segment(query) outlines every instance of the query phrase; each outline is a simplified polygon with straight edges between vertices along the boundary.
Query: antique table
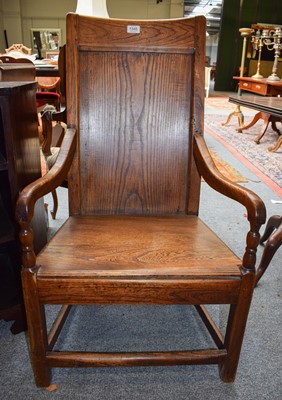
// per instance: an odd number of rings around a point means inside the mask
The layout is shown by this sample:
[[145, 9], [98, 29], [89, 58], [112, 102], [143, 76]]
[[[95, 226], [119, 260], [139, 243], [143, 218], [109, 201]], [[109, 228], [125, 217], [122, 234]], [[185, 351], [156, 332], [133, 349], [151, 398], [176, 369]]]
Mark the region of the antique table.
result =
[[[269, 123], [270, 122], [274, 131], [279, 135], [279, 137], [275, 145], [268, 150], [273, 152], [279, 149], [282, 143], [282, 136], [279, 130], [276, 126], [276, 122], [282, 122], [282, 97], [265, 97], [253, 95], [253, 96], [234, 96], [229, 97], [229, 101], [237, 105], [246, 107], [259, 111], [248, 125], [238, 128], [237, 131], [240, 132], [249, 128], [255, 124], [259, 119], [263, 119], [264, 123], [260, 133], [254, 141], [258, 144], [265, 133]], [[282, 83], [281, 88], [282, 90]]]

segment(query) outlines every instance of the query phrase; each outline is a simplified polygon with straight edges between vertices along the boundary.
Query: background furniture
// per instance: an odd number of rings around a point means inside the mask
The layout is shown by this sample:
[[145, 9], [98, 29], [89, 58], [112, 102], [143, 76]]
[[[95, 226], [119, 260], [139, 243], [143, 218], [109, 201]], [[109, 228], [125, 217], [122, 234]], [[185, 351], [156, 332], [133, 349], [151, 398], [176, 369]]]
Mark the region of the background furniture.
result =
[[[39, 92], [37, 94], [37, 106], [40, 107], [44, 106], [46, 104], [53, 104], [58, 111], [60, 107], [60, 77], [56, 76], [38, 76], [37, 73], [35, 78], [38, 83]], [[0, 58], [4, 63], [33, 63], [33, 60], [29, 57], [32, 53], [32, 49], [28, 48], [22, 44], [14, 44], [6, 50], [7, 56], [3, 55]]]
[[[273, 60], [269, 61], [262, 60], [260, 63], [260, 73], [265, 77], [267, 77], [271, 75], [273, 66]], [[255, 60], [251, 59], [249, 63], [248, 72], [248, 76], [250, 76], [250, 77], [256, 73], [257, 67], [257, 60]], [[278, 64], [278, 70], [277, 72], [278, 76], [282, 76], [282, 63], [281, 60]], [[272, 56], [273, 58], [273, 55], [274, 54], [270, 53]]]
[[243, 77], [233, 76], [233, 80], [234, 79], [239, 81], [239, 88], [242, 90], [266, 96], [274, 96], [281, 95], [282, 93], [282, 81], [269, 81], [265, 78], [259, 79], [254, 79], [250, 77]]
[[12, 63], [29, 64], [33, 64], [31, 60], [27, 58], [21, 57], [16, 57], [18, 58], [8, 55], [0, 55], [0, 60], [4, 63]]
[[[60, 107], [60, 111], [57, 111], [55, 107], [44, 107], [44, 108], [41, 114], [42, 128], [42, 135], [43, 139], [42, 146], [42, 151], [46, 160], [47, 170], [50, 170], [54, 164], [57, 158], [63, 138], [65, 132], [66, 122], [66, 101], [65, 97], [66, 93], [66, 87], [65, 79], [66, 73], [65, 50], [66, 46], [64, 45], [60, 51], [58, 62], [58, 67], [60, 78], [60, 94], [61, 98]], [[55, 219], [58, 207], [58, 199], [56, 190], [52, 190], [53, 204], [53, 209], [51, 213], [52, 218]], [[68, 187], [67, 179], [64, 179], [60, 186]]]
[[269, 265], [274, 255], [279, 248], [282, 244], [282, 216], [278, 215], [274, 215], [269, 218], [264, 233], [261, 238], [260, 243], [262, 244], [267, 241], [265, 246], [259, 266], [257, 270], [256, 283], [257, 284], [265, 272]]
[[[18, 237], [18, 227], [15, 220], [15, 207], [18, 194], [25, 186], [41, 176], [41, 169], [36, 110], [35, 101], [36, 83], [18, 82], [0, 82], [0, 212], [0, 318], [7, 320], [16, 320], [11, 329], [14, 334], [25, 329], [25, 319], [20, 278], [21, 261], [20, 256], [20, 245]], [[39, 251], [46, 242], [46, 224], [45, 213], [41, 199], [36, 207], [35, 218], [33, 226], [35, 236], [35, 253]]]
[[252, 96], [248, 96], [240, 97], [242, 96], [232, 97], [232, 95], [229, 99], [230, 102], [259, 111], [254, 117], [252, 121], [248, 125], [238, 128], [237, 131], [240, 132], [249, 128], [255, 124], [259, 119], [263, 119], [264, 123], [259, 134], [255, 140], [255, 143], [259, 144], [260, 141], [264, 135], [270, 122], [273, 130], [280, 136], [275, 144], [267, 150], [272, 151], [276, 151], [280, 146], [282, 142], [282, 138], [281, 134], [276, 125], [276, 121], [282, 123], [282, 99], [279, 97], [270, 97]]
[[[0, 56], [0, 58], [4, 63], [9, 64], [18, 64], [14, 68], [10, 68], [10, 71], [17, 69], [19, 64], [27, 64], [33, 67], [32, 69], [30, 66], [30, 71], [32, 71], [34, 75], [27, 80], [37, 80], [39, 89], [36, 93], [36, 97], [37, 107], [39, 109], [43, 107], [47, 104], [50, 104], [55, 106], [58, 111], [60, 108], [60, 77], [36, 77], [36, 71], [34, 63], [30, 59], [24, 58], [19, 58], [3, 55], [5, 56]], [[22, 65], [20, 69], [23, 69]]]
[[0, 62], [0, 81], [4, 82], [5, 81], [34, 81], [35, 71], [34, 65], [30, 64], [31, 63], [11, 64], [1, 64]]
[[[146, 366], [188, 364], [219, 364], [221, 378], [226, 382], [234, 381], [254, 286], [256, 249], [259, 242], [259, 228], [265, 220], [265, 206], [255, 194], [223, 177], [215, 167], [203, 137], [204, 81], [206, 28], [204, 17], [184, 19], [146, 21], [106, 19], [67, 14], [66, 78], [67, 90], [67, 129], [58, 158], [48, 174], [22, 191], [17, 204], [17, 217], [20, 224], [24, 266], [22, 275], [35, 380], [38, 386], [49, 386], [52, 367]], [[175, 351], [165, 351], [93, 352], [74, 349], [61, 351], [54, 346], [70, 309], [74, 304], [87, 305], [171, 305], [179, 304], [195, 306], [214, 342], [201, 348]], [[239, 259], [198, 217], [201, 176], [217, 191], [246, 206], [250, 225], [243, 260]], [[35, 200], [54, 189], [66, 177], [70, 166], [69, 183], [70, 217], [39, 255], [35, 257], [29, 228]], [[229, 314], [224, 338], [203, 304], [229, 304]], [[44, 310], [46, 304], [62, 304], [62, 309], [48, 336]]]
[[7, 54], [11, 53], [12, 52], [19, 52], [23, 54], [30, 55], [31, 55], [32, 51], [32, 49], [22, 44], [12, 44], [9, 48], [5, 50]]

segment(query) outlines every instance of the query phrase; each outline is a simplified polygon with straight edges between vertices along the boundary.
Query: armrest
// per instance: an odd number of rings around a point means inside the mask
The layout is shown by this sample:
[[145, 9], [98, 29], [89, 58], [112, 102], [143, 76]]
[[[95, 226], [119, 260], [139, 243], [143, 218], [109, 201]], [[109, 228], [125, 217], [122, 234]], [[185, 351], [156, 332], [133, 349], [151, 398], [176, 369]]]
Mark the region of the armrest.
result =
[[70, 168], [75, 150], [76, 144], [75, 137], [76, 139], [76, 131], [73, 129], [67, 129], [57, 158], [54, 164], [47, 174], [28, 185], [20, 192], [16, 207], [16, 218], [22, 229], [29, 229], [31, 221], [34, 214], [34, 207], [37, 200], [43, 196], [55, 190], [66, 177]]
[[218, 192], [236, 201], [245, 206], [247, 213], [248, 220], [250, 224], [250, 230], [247, 236], [247, 245], [243, 260], [243, 268], [248, 270], [253, 269], [256, 261], [256, 249], [259, 243], [260, 237], [259, 232], [261, 225], [265, 223], [266, 217], [266, 211], [265, 206], [260, 197], [250, 190], [244, 187], [232, 182], [222, 175], [217, 168], [210, 154], [205, 141], [202, 135], [197, 132], [194, 136], [194, 156], [197, 168], [201, 176], [205, 179], [206, 183]]

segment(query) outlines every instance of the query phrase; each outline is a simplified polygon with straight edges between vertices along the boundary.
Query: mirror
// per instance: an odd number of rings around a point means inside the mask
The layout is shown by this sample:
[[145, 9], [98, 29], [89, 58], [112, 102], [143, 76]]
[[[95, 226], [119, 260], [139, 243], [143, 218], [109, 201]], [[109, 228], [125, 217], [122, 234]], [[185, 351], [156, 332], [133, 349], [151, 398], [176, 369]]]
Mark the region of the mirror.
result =
[[32, 48], [34, 52], [38, 52], [39, 58], [41, 58], [41, 53], [44, 52], [44, 53], [50, 51], [59, 51], [61, 44], [61, 30], [56, 28], [49, 28], [51, 29], [45, 28], [41, 29], [33, 28], [35, 29], [31, 29], [32, 41]]

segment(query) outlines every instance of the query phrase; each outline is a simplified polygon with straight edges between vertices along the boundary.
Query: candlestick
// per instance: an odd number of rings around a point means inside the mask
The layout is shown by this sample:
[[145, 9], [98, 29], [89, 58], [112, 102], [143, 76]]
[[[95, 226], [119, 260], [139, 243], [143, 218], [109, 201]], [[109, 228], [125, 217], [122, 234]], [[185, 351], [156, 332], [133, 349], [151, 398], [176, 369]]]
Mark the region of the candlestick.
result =
[[280, 79], [277, 74], [278, 68], [278, 61], [280, 54], [282, 44], [281, 43], [281, 39], [282, 35], [280, 26], [275, 28], [275, 29], [270, 31], [264, 30], [263, 29], [262, 37], [263, 43], [266, 44], [268, 50], [272, 51], [273, 49], [274, 51], [274, 61], [273, 65], [272, 74], [266, 79], [269, 81], [280, 81]]
[[[240, 32], [242, 37], [243, 37], [243, 43], [241, 59], [240, 73], [240, 77], [243, 77], [244, 71], [245, 58], [246, 54], [246, 50], [247, 38], [252, 34], [253, 30], [249, 28], [240, 28], [239, 31]], [[234, 111], [230, 114], [229, 115], [226, 121], [227, 122], [221, 123], [222, 126], [226, 126], [229, 122], [233, 115], [238, 117], [238, 122], [240, 127], [244, 127], [244, 117], [239, 105], [237, 105]], [[241, 96], [241, 90], [240, 85], [238, 91], [238, 96]]]

